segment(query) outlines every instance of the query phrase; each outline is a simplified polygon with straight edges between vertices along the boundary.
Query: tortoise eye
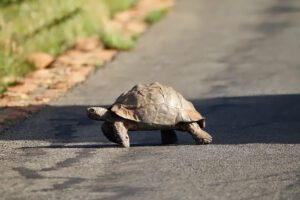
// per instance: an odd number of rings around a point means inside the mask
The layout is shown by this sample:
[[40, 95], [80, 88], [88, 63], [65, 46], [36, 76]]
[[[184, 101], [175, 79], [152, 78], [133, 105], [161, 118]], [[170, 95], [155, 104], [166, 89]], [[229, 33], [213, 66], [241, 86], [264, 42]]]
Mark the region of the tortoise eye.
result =
[[94, 113], [95, 111], [92, 107], [91, 109], [90, 107], [89, 112]]

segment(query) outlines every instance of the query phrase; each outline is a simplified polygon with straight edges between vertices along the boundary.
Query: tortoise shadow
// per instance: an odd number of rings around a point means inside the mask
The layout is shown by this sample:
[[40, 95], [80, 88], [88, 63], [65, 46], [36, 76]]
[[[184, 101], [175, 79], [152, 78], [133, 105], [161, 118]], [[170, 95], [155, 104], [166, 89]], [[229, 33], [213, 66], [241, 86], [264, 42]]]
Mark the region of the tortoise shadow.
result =
[[[192, 101], [196, 108], [206, 117], [207, 126], [206, 131], [213, 136], [213, 144], [234, 144], [263, 143], [300, 144], [300, 94], [293, 95], [273, 95], [255, 96], [233, 97], [204, 99]], [[119, 146], [111, 143], [102, 135], [100, 127], [102, 122], [92, 121], [86, 117], [86, 108], [91, 105], [77, 105], [75, 106], [48, 106], [36, 114], [31, 118], [24, 120], [20, 120], [8, 129], [0, 134], [0, 140], [39, 140], [51, 142], [51, 144], [48, 148], [114, 148]], [[159, 131], [138, 131], [129, 133], [131, 139], [132, 147], [149, 146], [162, 146]], [[178, 138], [178, 145], [193, 145], [194, 142], [189, 134], [182, 132], [177, 132]], [[86, 143], [88, 144], [78, 145], [72, 143]], [[60, 144], [71, 144], [65, 146]], [[39, 148], [46, 148], [44, 145]], [[93, 145], [98, 142], [99, 144]]]
[[[82, 149], [107, 148], [120, 148], [120, 149], [124, 148], [117, 144], [88, 144], [68, 145], [64, 145], [60, 144], [62, 145], [51, 145], [47, 146], [45, 145], [41, 146], [23, 147], [19, 149], [34, 149], [38, 148], [53, 149]], [[178, 146], [180, 145], [178, 144], [168, 144], [170, 145], [163, 144], [145, 143], [142, 143], [138, 144], [131, 144], [130, 148], [147, 147], [155, 147]], [[190, 144], [182, 144], [179, 146], [183, 145], [189, 146], [188, 145]]]

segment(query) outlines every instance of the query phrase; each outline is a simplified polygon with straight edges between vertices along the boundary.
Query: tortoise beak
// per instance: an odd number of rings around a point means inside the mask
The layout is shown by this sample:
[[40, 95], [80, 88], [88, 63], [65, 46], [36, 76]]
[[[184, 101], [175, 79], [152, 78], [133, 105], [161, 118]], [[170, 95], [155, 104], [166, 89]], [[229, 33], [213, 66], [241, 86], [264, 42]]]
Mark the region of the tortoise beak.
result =
[[87, 116], [91, 119], [97, 120], [98, 118], [98, 116], [94, 108], [92, 107], [88, 107], [90, 108], [87, 108], [86, 112]]

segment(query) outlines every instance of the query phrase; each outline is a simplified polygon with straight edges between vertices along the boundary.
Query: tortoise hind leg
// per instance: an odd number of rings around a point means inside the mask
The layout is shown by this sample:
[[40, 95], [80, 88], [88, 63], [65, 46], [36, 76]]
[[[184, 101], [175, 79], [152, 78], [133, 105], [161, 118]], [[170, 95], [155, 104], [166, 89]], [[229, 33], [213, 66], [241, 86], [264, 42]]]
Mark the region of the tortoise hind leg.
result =
[[161, 138], [162, 144], [173, 144], [177, 143], [177, 136], [174, 130], [161, 130]]
[[200, 128], [200, 126], [195, 122], [191, 123], [188, 123], [183, 125], [183, 129], [191, 134], [197, 145], [198, 144], [208, 144], [212, 142], [212, 136]]

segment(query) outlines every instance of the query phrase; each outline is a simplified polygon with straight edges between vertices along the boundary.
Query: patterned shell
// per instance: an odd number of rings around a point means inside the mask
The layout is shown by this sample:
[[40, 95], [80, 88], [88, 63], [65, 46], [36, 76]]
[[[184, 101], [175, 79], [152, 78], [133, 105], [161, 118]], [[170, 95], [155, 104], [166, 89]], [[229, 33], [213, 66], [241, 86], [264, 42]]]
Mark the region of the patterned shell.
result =
[[135, 86], [130, 90], [125, 92], [119, 96], [114, 104], [112, 105], [111, 110], [119, 116], [123, 118], [131, 120], [148, 124], [165, 125], [174, 125], [180, 122], [189, 122], [198, 121], [204, 119], [201, 114], [196, 111], [192, 103], [186, 100], [181, 94], [177, 92], [171, 87], [164, 86], [157, 82], [152, 83], [143, 85], [141, 84]]

